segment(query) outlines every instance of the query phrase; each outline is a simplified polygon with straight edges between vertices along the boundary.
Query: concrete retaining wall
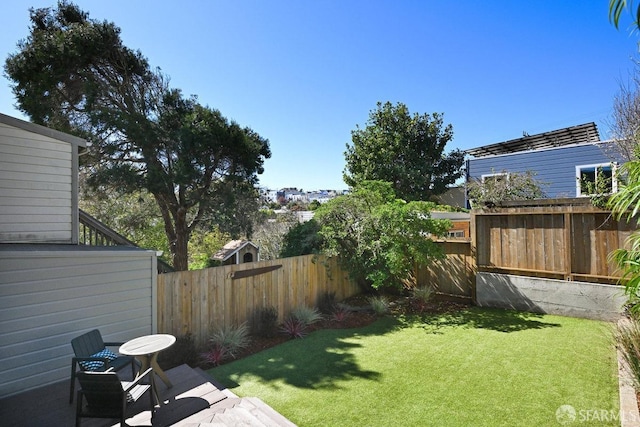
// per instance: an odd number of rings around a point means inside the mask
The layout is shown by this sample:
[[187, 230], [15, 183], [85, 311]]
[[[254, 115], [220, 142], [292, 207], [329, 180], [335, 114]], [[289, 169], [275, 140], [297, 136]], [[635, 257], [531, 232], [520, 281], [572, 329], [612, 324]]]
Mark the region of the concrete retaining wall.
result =
[[481, 306], [513, 309], [532, 312], [556, 314], [575, 317], [603, 320], [613, 320], [618, 319], [622, 311], [622, 306], [626, 300], [622, 287], [592, 283], [568, 281], [482, 272], [478, 272], [476, 278], [476, 303]]

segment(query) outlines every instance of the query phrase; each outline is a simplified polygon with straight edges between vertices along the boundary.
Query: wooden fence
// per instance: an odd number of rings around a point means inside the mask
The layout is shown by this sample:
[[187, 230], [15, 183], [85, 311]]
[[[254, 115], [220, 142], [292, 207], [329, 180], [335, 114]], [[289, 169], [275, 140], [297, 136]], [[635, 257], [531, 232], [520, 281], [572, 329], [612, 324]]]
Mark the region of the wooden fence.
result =
[[476, 268], [475, 267], [475, 258], [472, 252], [471, 243], [470, 239], [461, 239], [457, 240], [448, 240], [440, 242], [446, 255], [443, 260], [436, 261], [432, 264], [428, 266], [422, 267], [416, 269], [417, 286], [432, 286], [440, 296], [449, 297], [453, 299], [462, 300], [470, 303], [474, 297]]
[[[157, 305], [158, 309], [158, 331], [179, 336], [191, 333], [197, 345], [204, 344], [215, 328], [237, 325], [249, 320], [257, 308], [272, 306], [276, 308], [281, 320], [297, 305], [316, 306], [320, 297], [327, 293], [335, 293], [336, 300], [342, 300], [360, 292], [359, 288], [338, 265], [336, 259], [319, 256], [303, 256], [197, 270], [168, 273], [158, 275]], [[469, 240], [441, 242], [448, 257], [429, 267], [416, 270], [417, 283], [421, 285], [430, 284], [438, 292], [447, 296], [471, 300], [475, 281], [475, 268]]]
[[477, 255], [477, 271], [489, 271], [520, 275], [615, 284], [620, 275], [615, 266], [607, 261], [609, 253], [615, 249], [623, 247], [626, 239], [635, 228], [635, 224], [613, 220], [610, 212], [602, 210], [586, 203], [574, 199], [570, 201], [547, 201], [548, 205], [538, 206], [506, 207], [476, 210], [472, 211], [471, 224], [474, 251]]
[[250, 319], [255, 310], [262, 307], [276, 307], [281, 321], [296, 305], [316, 306], [319, 298], [327, 292], [335, 293], [336, 299], [340, 300], [359, 293], [359, 289], [338, 266], [335, 259], [312, 255], [217, 267], [199, 270], [168, 273], [158, 275], [158, 331], [181, 336], [190, 332], [198, 345], [205, 343], [214, 328], [236, 326]]

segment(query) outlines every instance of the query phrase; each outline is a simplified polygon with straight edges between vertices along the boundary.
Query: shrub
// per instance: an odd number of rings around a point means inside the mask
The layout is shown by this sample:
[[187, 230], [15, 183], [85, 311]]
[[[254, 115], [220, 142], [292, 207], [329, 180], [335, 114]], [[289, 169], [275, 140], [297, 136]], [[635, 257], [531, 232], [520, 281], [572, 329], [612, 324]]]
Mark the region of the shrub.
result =
[[383, 296], [375, 296], [370, 298], [369, 296], [368, 301], [373, 311], [378, 315], [383, 315], [389, 311], [389, 302], [387, 298]]
[[323, 293], [318, 300], [318, 310], [324, 315], [328, 315], [333, 313], [336, 307], [336, 292], [328, 292]]
[[179, 365], [186, 364], [192, 367], [196, 366], [198, 361], [198, 353], [192, 335], [189, 333], [183, 336], [178, 336], [175, 343], [167, 349], [159, 353], [158, 358], [158, 362], [162, 369], [167, 370]]
[[202, 359], [206, 362], [210, 363], [218, 367], [229, 355], [229, 354], [226, 348], [218, 344], [215, 344], [212, 349], [207, 352], [201, 354]]
[[504, 200], [524, 200], [537, 199], [546, 197], [544, 189], [549, 183], [538, 180], [535, 177], [536, 173], [532, 171], [518, 172], [511, 172], [503, 171], [494, 175], [493, 179], [477, 180], [471, 180], [467, 185], [468, 198], [473, 206], [493, 205]]
[[389, 309], [389, 301], [386, 297], [382, 296], [372, 296], [367, 298], [367, 301], [372, 311], [376, 314], [381, 315], [387, 313]]
[[615, 333], [615, 338], [618, 348], [621, 352], [630, 369], [634, 384], [635, 389], [640, 391], [640, 322], [635, 319], [631, 319], [626, 323], [619, 323]]
[[435, 239], [425, 238], [425, 235], [444, 236], [451, 225], [449, 220], [431, 218], [431, 212], [437, 207], [435, 203], [419, 201], [405, 201], [396, 197], [391, 183], [379, 181], [362, 181], [348, 194], [337, 197], [323, 204], [316, 212], [315, 217], [322, 227], [319, 232], [324, 240], [323, 254], [330, 256], [336, 256], [340, 265], [349, 275], [351, 279], [367, 292], [372, 289], [393, 288], [403, 289], [407, 280], [411, 278], [416, 265], [428, 265], [433, 259], [442, 259], [445, 255]]
[[267, 307], [262, 307], [255, 310], [251, 319], [251, 328], [252, 334], [259, 336], [270, 338], [276, 335], [278, 327], [278, 312], [276, 307], [271, 306]]
[[332, 320], [337, 321], [335, 322], [341, 323], [345, 321], [350, 315], [352, 311], [348, 308], [344, 306], [336, 306], [332, 314]]
[[432, 297], [434, 292], [432, 287], [428, 286], [426, 287], [419, 287], [414, 289], [413, 291], [413, 295], [414, 299], [424, 303], [428, 302]]
[[303, 322], [291, 316], [290, 315], [283, 323], [281, 330], [284, 334], [291, 338], [303, 338], [306, 334], [306, 326]]
[[305, 326], [308, 326], [322, 319], [322, 315], [320, 313], [317, 309], [304, 306], [300, 306], [295, 308], [291, 311], [290, 317], [294, 318], [300, 322]]
[[217, 347], [221, 349], [225, 349], [231, 357], [235, 357], [240, 350], [247, 347], [250, 341], [249, 334], [249, 329], [246, 322], [236, 327], [231, 326], [217, 329], [211, 336], [209, 341], [214, 349]]

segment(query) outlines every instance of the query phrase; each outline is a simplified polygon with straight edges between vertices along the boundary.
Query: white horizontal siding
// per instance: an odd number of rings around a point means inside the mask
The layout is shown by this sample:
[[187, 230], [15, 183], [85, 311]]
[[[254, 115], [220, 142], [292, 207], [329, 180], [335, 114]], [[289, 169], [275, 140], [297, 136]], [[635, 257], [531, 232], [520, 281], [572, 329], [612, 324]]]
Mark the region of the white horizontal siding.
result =
[[156, 331], [155, 314], [156, 260], [154, 252], [119, 248], [102, 249], [67, 246], [60, 250], [14, 250], [8, 245], [0, 250], [0, 361], [0, 398], [51, 383], [69, 379], [72, 350], [70, 340], [91, 329], [98, 328], [106, 341], [123, 341]]
[[74, 178], [73, 151], [77, 148], [68, 142], [54, 139], [48, 136], [0, 123], [0, 205], [3, 209], [0, 213], [0, 242], [65, 242], [69, 243], [73, 241], [73, 198], [75, 193], [73, 187]]

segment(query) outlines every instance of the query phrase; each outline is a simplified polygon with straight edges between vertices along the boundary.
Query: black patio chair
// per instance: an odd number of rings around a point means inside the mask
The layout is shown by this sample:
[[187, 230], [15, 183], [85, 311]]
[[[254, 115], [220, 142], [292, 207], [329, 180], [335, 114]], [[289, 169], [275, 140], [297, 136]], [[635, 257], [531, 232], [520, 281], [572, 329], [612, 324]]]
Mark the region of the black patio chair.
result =
[[118, 371], [131, 364], [132, 378], [135, 378], [135, 358], [131, 356], [125, 356], [119, 355], [107, 349], [107, 347], [119, 346], [123, 344], [122, 342], [104, 342], [99, 330], [95, 329], [73, 339], [71, 343], [75, 355], [72, 359], [69, 404], [73, 402], [74, 395], [75, 381], [78, 372], [78, 368], [81, 372], [104, 372], [111, 368], [114, 371]]
[[[147, 391], [149, 396], [149, 406], [153, 416], [154, 407], [153, 394], [153, 380], [152, 370], [150, 367], [132, 382], [121, 382], [117, 374], [111, 369], [105, 372], [86, 371], [76, 374], [80, 384], [80, 389], [77, 393], [76, 422], [76, 427], [80, 427], [81, 418], [107, 418], [120, 419], [120, 426], [126, 426], [125, 420], [128, 405], [138, 401]], [[142, 384], [142, 379], [149, 379], [149, 384]]]

